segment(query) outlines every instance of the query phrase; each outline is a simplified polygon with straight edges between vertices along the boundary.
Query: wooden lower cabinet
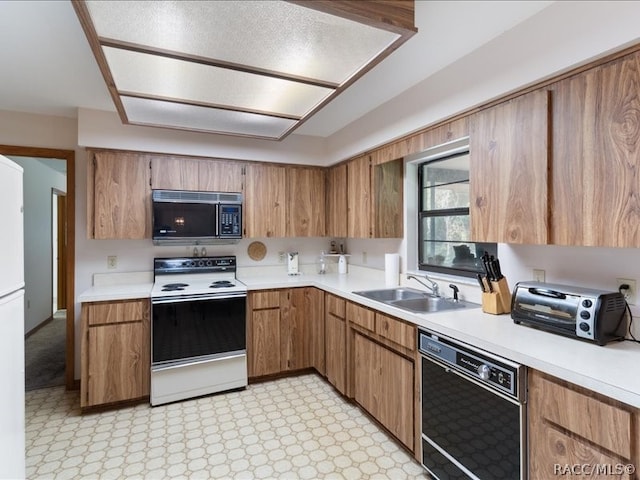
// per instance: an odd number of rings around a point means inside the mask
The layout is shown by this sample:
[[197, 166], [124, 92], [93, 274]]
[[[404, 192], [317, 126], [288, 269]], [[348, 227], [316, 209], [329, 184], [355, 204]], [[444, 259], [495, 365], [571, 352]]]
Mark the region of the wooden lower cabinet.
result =
[[346, 351], [347, 341], [347, 325], [345, 317], [345, 300], [332, 294], [325, 294], [325, 363], [327, 380], [342, 394], [346, 394], [347, 378], [347, 355]]
[[576, 478], [636, 479], [638, 475], [622, 471], [616, 473], [606, 469], [621, 465], [634, 464], [637, 468], [640, 464], [640, 410], [538, 372], [531, 370], [529, 374], [529, 480], [541, 480], [557, 477], [559, 468], [586, 465], [604, 470], [575, 475]]
[[249, 378], [276, 374], [287, 371], [299, 370], [314, 367], [320, 372], [324, 373], [324, 335], [323, 300], [324, 294], [321, 290], [310, 287], [250, 292], [248, 296], [248, 326], [247, 330], [248, 358], [248, 374]]
[[149, 329], [150, 307], [148, 298], [122, 301], [88, 303], [82, 304], [82, 335], [81, 408], [139, 399], [149, 397], [150, 379], [150, 334]]
[[248, 377], [256, 377], [278, 373], [281, 371], [281, 328], [280, 309], [253, 310], [250, 314], [249, 327], [251, 340], [248, 345]]
[[413, 451], [414, 445], [414, 362], [356, 332], [354, 340], [354, 350], [353, 354], [354, 362], [354, 399], [372, 415], [407, 447]]

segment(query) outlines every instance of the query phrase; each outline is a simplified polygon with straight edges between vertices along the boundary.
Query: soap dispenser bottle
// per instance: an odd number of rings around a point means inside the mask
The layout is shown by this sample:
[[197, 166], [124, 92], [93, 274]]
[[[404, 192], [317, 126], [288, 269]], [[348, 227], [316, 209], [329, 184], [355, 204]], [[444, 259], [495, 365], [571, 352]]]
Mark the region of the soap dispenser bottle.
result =
[[346, 274], [347, 272], [347, 261], [346, 256], [341, 254], [339, 257], [338, 262], [338, 273], [341, 274]]

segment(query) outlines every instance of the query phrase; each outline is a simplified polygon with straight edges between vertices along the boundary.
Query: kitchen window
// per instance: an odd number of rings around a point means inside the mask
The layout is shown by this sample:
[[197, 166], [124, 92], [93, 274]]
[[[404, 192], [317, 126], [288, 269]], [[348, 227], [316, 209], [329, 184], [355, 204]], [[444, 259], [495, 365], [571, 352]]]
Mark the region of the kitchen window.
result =
[[469, 194], [469, 150], [432, 159], [418, 165], [418, 265], [420, 270], [472, 277], [483, 272], [481, 257], [485, 251], [497, 257], [497, 244], [472, 242], [470, 238]]

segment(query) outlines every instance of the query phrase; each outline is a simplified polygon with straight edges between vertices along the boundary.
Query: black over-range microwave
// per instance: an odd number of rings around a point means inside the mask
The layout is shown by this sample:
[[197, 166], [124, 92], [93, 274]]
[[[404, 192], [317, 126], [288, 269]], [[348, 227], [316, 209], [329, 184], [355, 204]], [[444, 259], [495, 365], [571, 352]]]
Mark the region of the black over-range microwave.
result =
[[237, 193], [168, 190], [152, 190], [153, 222], [153, 244], [158, 245], [196, 245], [230, 243], [235, 243], [242, 238], [242, 194]]

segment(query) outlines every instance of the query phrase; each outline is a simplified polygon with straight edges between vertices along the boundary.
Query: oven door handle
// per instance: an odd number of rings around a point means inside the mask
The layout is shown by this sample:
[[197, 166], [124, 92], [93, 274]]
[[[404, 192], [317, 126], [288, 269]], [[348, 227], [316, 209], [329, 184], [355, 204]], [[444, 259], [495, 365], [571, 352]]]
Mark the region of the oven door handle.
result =
[[488, 386], [480, 382], [468, 375], [449, 365], [447, 365], [431, 357], [421, 354], [421, 357], [443, 368], [448, 373], [452, 373], [474, 384], [479, 387], [484, 389], [506, 400], [515, 405], [521, 406], [526, 401], [515, 398]]
[[152, 298], [151, 301], [152, 305], [155, 304], [164, 304], [188, 302], [196, 301], [215, 300], [227, 299], [236, 298], [242, 298], [247, 296], [246, 292], [237, 292], [235, 293], [230, 293], [219, 295], [211, 296], [213, 295], [188, 295], [180, 296], [162, 297]]

